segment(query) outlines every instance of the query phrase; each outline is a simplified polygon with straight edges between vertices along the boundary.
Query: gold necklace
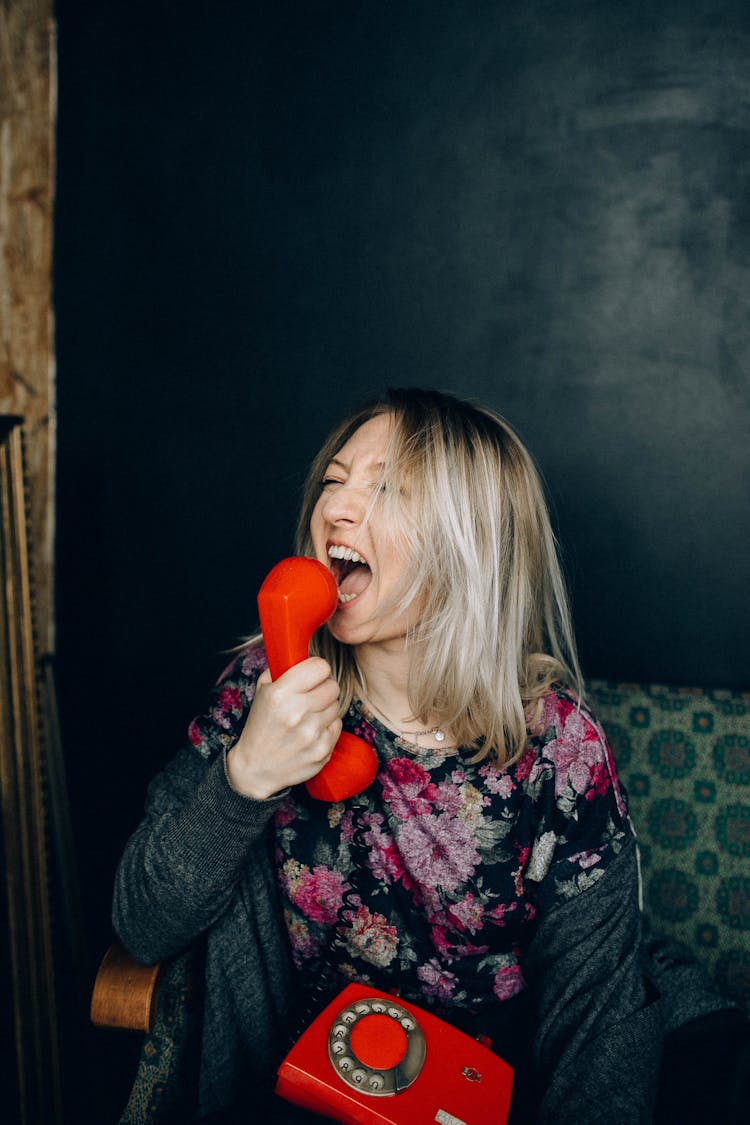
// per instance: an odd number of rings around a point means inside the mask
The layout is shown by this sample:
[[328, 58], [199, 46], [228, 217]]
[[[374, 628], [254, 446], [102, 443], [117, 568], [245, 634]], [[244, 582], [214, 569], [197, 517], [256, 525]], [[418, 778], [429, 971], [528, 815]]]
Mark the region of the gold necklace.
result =
[[[412, 748], [423, 751], [429, 749], [421, 746], [416, 740], [421, 737], [432, 736], [440, 745], [439, 749], [445, 751], [455, 749], [455, 747], [443, 747], [442, 744], [445, 740], [447, 734], [438, 726], [437, 726], [428, 730], [409, 732], [401, 731], [397, 733], [397, 741], [401, 747], [408, 749]], [[368, 705], [383, 718], [391, 730], [397, 731], [397, 725], [379, 708], [369, 699]], [[357, 700], [360, 707], [364, 706], [363, 701]]]

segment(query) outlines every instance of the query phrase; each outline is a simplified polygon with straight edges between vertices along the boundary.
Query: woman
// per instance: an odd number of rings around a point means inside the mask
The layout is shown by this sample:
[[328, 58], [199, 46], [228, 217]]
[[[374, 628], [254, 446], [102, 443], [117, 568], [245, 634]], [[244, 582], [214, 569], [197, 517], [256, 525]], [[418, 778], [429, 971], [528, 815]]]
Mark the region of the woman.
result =
[[[656, 990], [649, 985], [640, 929], [636, 847], [605, 737], [584, 703], [566, 599], [542, 488], [530, 457], [508, 425], [492, 412], [432, 391], [397, 391], [350, 417], [330, 436], [311, 468], [299, 521], [297, 550], [330, 567], [338, 586], [338, 609], [314, 639], [311, 656], [271, 683], [260, 638], [245, 645], [215, 691], [210, 709], [190, 726], [190, 743], [152, 785], [145, 820], [128, 844], [117, 875], [113, 921], [124, 943], [143, 962], [161, 960], [204, 938], [206, 993], [200, 1083], [201, 1116], [247, 1114], [247, 1104], [267, 1106], [254, 1120], [282, 1120], [283, 1106], [272, 1099], [273, 1076], [297, 1023], [313, 1015], [314, 1001], [300, 1001], [300, 989], [318, 982], [317, 1007], [352, 979], [400, 994], [474, 1035], [484, 1036], [516, 1070], [513, 1122], [651, 1121], [663, 1038]], [[380, 760], [377, 778], [363, 794], [332, 806], [313, 800], [302, 785], [326, 764], [343, 726], [371, 744]], [[703, 998], [691, 1015], [722, 1006], [720, 1000]]]

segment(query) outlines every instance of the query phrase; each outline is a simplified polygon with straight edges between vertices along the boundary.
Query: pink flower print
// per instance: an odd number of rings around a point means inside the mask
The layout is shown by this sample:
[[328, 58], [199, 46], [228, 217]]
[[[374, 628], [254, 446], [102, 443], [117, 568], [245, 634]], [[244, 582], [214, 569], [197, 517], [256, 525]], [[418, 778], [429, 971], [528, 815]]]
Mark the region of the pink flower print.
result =
[[525, 982], [519, 965], [516, 964], [500, 968], [495, 975], [493, 985], [493, 991], [499, 1000], [507, 1000], [521, 992], [525, 987]]
[[444, 781], [436, 786], [435, 799], [435, 808], [446, 813], [448, 816], [457, 816], [462, 806], [462, 797], [460, 789], [455, 786], [451, 781]]
[[447, 914], [456, 924], [460, 931], [467, 931], [473, 934], [478, 932], [482, 927], [484, 920], [484, 908], [482, 903], [476, 899], [472, 893], [468, 892], [462, 899], [447, 908]]
[[405, 821], [398, 831], [398, 843], [405, 865], [418, 884], [428, 887], [440, 887], [449, 892], [471, 877], [480, 859], [470, 826], [460, 819], [441, 815], [437, 816], [423, 816]]
[[433, 958], [426, 964], [418, 967], [417, 975], [422, 983], [422, 990], [425, 996], [431, 996], [441, 1001], [450, 1001], [457, 984], [457, 977], [442, 967], [437, 960]]
[[549, 692], [544, 698], [544, 703], [542, 711], [541, 727], [545, 730], [552, 726], [558, 729], [563, 726], [572, 713], [580, 713], [577, 703], [573, 703], [570, 699]]
[[341, 827], [341, 841], [350, 845], [354, 839], [356, 833], [358, 840], [364, 840], [365, 844], [370, 845], [370, 840], [382, 834], [385, 818], [383, 814], [376, 812], [364, 810], [361, 816], [355, 820], [355, 810], [344, 811], [340, 819]]
[[433, 786], [431, 794], [435, 809], [444, 813], [449, 817], [459, 817], [475, 828], [481, 822], [484, 808], [491, 804], [491, 798], [471, 784], [467, 783], [457, 786], [449, 781], [444, 781], [437, 786]]
[[584, 852], [573, 856], [569, 857], [569, 862], [577, 865], [584, 870], [594, 866], [601, 861], [601, 855], [597, 852]]
[[366, 742], [371, 746], [375, 746], [375, 734], [373, 728], [365, 720], [354, 727], [353, 732], [356, 736]]
[[434, 788], [431, 783], [430, 775], [417, 763], [407, 759], [392, 759], [381, 773], [383, 797], [390, 805], [392, 813], [399, 819], [404, 820], [417, 816], [427, 815], [433, 810], [428, 797], [433, 795]]
[[200, 747], [204, 740], [203, 735], [197, 722], [194, 720], [189, 724], [188, 731], [188, 737], [191, 744], [196, 748]]
[[263, 671], [267, 666], [267, 658], [264, 650], [259, 644], [250, 649], [244, 656], [241, 666], [241, 671], [244, 676], [250, 676], [256, 671]]
[[369, 963], [382, 968], [387, 967], [396, 955], [398, 944], [398, 935], [395, 927], [388, 925], [387, 920], [382, 914], [371, 913], [367, 907], [360, 905], [347, 936], [347, 948], [353, 955], [358, 956]]
[[388, 763], [386, 771], [389, 776], [403, 791], [413, 795], [417, 795], [430, 783], [430, 775], [421, 765], [409, 759], [401, 758], [395, 758]]
[[404, 873], [404, 869], [400, 854], [393, 840], [382, 835], [373, 845], [367, 860], [368, 866], [377, 880], [386, 884], [390, 884], [400, 879]]
[[341, 840], [345, 843], [352, 843], [354, 829], [353, 818], [353, 812], [350, 810], [345, 812], [341, 818], [340, 825]]
[[232, 712], [240, 712], [242, 707], [242, 699], [240, 689], [235, 685], [226, 685], [222, 689], [219, 695], [218, 704], [222, 710]]
[[603, 733], [599, 731], [602, 742], [607, 770], [620, 816], [624, 818], [627, 816], [627, 810], [618, 779], [617, 771], [610, 745]]
[[291, 890], [292, 900], [308, 918], [321, 924], [332, 924], [336, 921], [343, 898], [344, 880], [340, 873], [319, 865], [311, 871], [305, 867], [300, 872], [296, 884]]
[[450, 937], [449, 932], [445, 925], [439, 924], [433, 924], [431, 927], [431, 938], [433, 946], [438, 954], [445, 960], [449, 957], [453, 947], [453, 943]]
[[[378, 813], [364, 813], [362, 820], [363, 831], [362, 838], [368, 852], [366, 863], [377, 880], [387, 883], [391, 883], [403, 874], [403, 865], [393, 838], [383, 827], [384, 817]], [[353, 835], [350, 822], [347, 826], [346, 838], [342, 831], [342, 840], [352, 841]]]
[[485, 782], [485, 786], [488, 792], [506, 799], [510, 797], [516, 786], [512, 777], [507, 770], [500, 771], [494, 766], [490, 764], [480, 769], [480, 773], [484, 778]]
[[610, 775], [605, 762], [597, 762], [592, 766], [591, 775], [591, 787], [586, 794], [586, 800], [592, 800], [596, 796], [601, 796], [607, 793], [612, 783]]
[[223, 729], [226, 730], [230, 729], [231, 725], [231, 717], [224, 711], [218, 707], [213, 709], [211, 716], [214, 722]]
[[530, 853], [530, 848], [527, 846], [517, 848], [519, 859], [519, 867], [511, 873], [514, 880], [515, 894], [520, 898], [524, 893], [523, 877]]
[[296, 817], [296, 810], [293, 802], [289, 800], [285, 800], [279, 806], [275, 814], [275, 824], [278, 829], [284, 828], [294, 821]]
[[517, 902], [501, 903], [492, 908], [492, 910], [488, 912], [488, 916], [495, 925], [502, 926], [506, 925], [506, 915], [510, 914], [515, 912], [518, 906]]
[[529, 776], [538, 755], [532, 746], [528, 746], [521, 757], [513, 768], [514, 773], [517, 781], [521, 783], [526, 780]]
[[604, 748], [595, 727], [587, 721], [582, 713], [568, 704], [567, 716], [557, 737], [546, 745], [545, 753], [555, 764], [555, 793], [558, 798], [569, 784], [577, 795], [585, 795], [591, 786], [594, 772], [604, 761]]

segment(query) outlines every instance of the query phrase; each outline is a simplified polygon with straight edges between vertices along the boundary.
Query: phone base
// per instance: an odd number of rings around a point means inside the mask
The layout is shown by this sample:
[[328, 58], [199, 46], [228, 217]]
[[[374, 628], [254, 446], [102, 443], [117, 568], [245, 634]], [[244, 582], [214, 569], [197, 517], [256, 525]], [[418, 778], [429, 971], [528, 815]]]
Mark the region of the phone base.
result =
[[[279, 1067], [276, 1093], [292, 1103], [346, 1125], [489, 1125], [505, 1125], [509, 1111], [513, 1080], [512, 1068], [483, 1045], [421, 1008], [368, 987], [352, 983], [331, 1002], [303, 1034]], [[379, 1016], [372, 1016], [373, 1004], [377, 1013], [386, 1011], [397, 1024], [406, 1027], [415, 1038], [419, 1062], [414, 1073], [404, 1047], [404, 1061], [387, 1069], [373, 1065], [381, 1049]], [[358, 1024], [359, 1036], [351, 1033]]]

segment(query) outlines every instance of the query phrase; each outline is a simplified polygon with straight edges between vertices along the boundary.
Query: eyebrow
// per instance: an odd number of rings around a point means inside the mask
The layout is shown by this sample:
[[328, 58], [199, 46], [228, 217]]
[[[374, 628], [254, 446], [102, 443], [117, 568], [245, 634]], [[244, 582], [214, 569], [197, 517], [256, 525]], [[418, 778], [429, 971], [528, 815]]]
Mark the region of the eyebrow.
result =
[[[350, 470], [351, 466], [351, 462], [345, 462], [336, 457], [332, 457], [327, 464], [332, 465], [337, 465], [346, 471]], [[373, 465], [374, 469], [380, 472], [385, 468], [385, 461], [380, 461]]]

